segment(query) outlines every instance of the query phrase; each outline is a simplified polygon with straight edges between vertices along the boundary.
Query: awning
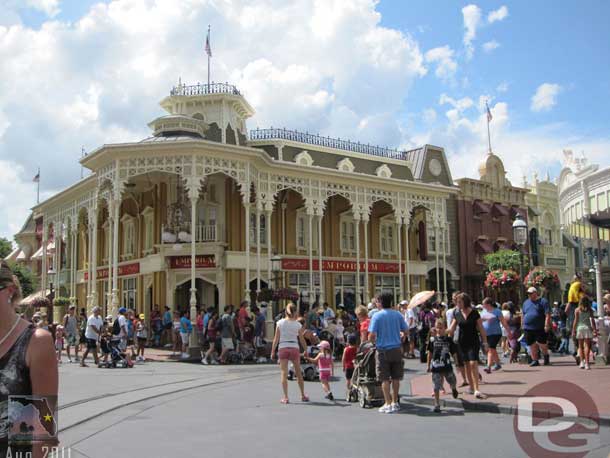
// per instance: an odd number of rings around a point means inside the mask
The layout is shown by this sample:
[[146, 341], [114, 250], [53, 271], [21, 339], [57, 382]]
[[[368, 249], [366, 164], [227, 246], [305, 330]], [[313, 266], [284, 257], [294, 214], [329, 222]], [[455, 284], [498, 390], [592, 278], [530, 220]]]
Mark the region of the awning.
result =
[[16, 259], [17, 261], [26, 260], [26, 257], [25, 252], [21, 251], [20, 252]]
[[610, 210], [606, 209], [606, 210], [598, 212], [594, 214], [589, 217], [589, 222], [593, 225], [597, 227], [606, 229], [610, 229]]
[[494, 203], [493, 205], [493, 209], [494, 213], [498, 216], [503, 216], [508, 217], [510, 213], [508, 208], [503, 205], [498, 203]]
[[490, 213], [490, 209], [488, 205], [479, 200], [476, 200], [473, 204], [473, 210], [476, 215], [481, 214], [485, 214]]
[[[538, 210], [530, 206], [528, 206], [528, 212], [535, 216], [540, 216], [541, 214]], [[516, 209], [515, 211], [517, 211]]]
[[16, 248], [8, 255], [3, 259], [7, 261], [12, 261], [18, 258], [18, 257], [21, 253], [21, 252], [20, 248]]
[[578, 248], [578, 244], [574, 241], [572, 237], [564, 233], [563, 232], [563, 237], [564, 245], [568, 245], [570, 247], [574, 249]]
[[[43, 247], [41, 246], [34, 254], [31, 258], [34, 259], [43, 257]], [[54, 252], [54, 248], [55, 248], [54, 242], [49, 242], [47, 246], [47, 256], [48, 256]]]
[[475, 244], [475, 248], [478, 253], [483, 253], [485, 254], [493, 252], [493, 247], [490, 241], [485, 239], [478, 239]]

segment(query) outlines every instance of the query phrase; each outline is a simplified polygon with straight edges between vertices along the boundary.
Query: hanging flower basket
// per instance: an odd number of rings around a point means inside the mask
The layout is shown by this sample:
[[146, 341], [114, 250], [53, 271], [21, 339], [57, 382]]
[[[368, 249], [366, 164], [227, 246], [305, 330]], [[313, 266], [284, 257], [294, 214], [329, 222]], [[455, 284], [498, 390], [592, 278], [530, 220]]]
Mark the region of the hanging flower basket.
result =
[[70, 305], [71, 301], [70, 299], [71, 298], [59, 296], [61, 297], [56, 297], [53, 302], [54, 306], [63, 307]]
[[266, 288], [261, 290], [257, 296], [257, 300], [263, 302], [277, 301], [282, 300], [297, 301], [299, 297], [298, 291], [292, 288], [282, 288], [275, 290]]
[[523, 283], [527, 286], [543, 287], [548, 290], [559, 287], [560, 285], [560, 280], [556, 272], [542, 267], [534, 267], [526, 276]]
[[497, 290], [504, 289], [508, 289], [512, 288], [516, 286], [520, 279], [518, 273], [513, 270], [502, 270], [500, 269], [491, 271], [487, 276], [485, 282], [485, 286]]

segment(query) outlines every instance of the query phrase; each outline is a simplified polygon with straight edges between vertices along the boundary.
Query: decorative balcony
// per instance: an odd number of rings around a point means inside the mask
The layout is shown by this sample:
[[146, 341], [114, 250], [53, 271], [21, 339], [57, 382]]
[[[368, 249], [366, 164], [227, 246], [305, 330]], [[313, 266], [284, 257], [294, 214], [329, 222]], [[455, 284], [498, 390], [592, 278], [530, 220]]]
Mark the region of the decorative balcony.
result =
[[[218, 224], [214, 225], [196, 225], [196, 237], [195, 241], [198, 243], [223, 242], [223, 233], [222, 226]], [[187, 231], [181, 230], [176, 234], [163, 226], [162, 229], [162, 243], [174, 244], [187, 243], [191, 243], [191, 234]]]
[[194, 96], [203, 95], [218, 94], [241, 95], [239, 90], [233, 85], [226, 83], [219, 83], [201, 84], [199, 83], [195, 85], [189, 85], [179, 84], [171, 89], [170, 96]]
[[406, 160], [406, 151], [400, 151], [395, 149], [356, 142], [334, 138], [321, 136], [317, 134], [313, 134], [280, 128], [258, 129], [250, 131], [250, 140], [288, 140], [303, 143], [348, 151], [392, 159]]
[[196, 232], [196, 242], [217, 242], [221, 241], [221, 235], [222, 233], [220, 225], [197, 225]]

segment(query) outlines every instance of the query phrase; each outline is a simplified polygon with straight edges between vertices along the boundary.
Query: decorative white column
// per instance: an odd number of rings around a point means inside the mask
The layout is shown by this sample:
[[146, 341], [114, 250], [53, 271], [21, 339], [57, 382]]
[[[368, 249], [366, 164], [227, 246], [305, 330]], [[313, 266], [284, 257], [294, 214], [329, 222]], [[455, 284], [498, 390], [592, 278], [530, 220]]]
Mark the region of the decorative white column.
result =
[[47, 273], [48, 269], [47, 262], [47, 257], [48, 235], [48, 223], [43, 215], [43, 227], [42, 242], [42, 246], [41, 281], [41, 285], [42, 295], [46, 297], [47, 283]]
[[411, 296], [410, 271], [409, 273], [410, 251], [410, 220], [408, 215], [405, 221], [405, 265], [406, 295], [405, 299], [410, 300]]
[[272, 289], [274, 285], [271, 284], [272, 274], [272, 264], [271, 260], [273, 252], [272, 247], [271, 232], [271, 226], [272, 210], [273, 202], [266, 202], [265, 214], [266, 222], [266, 233], [267, 255], [267, 275], [268, 289]]
[[439, 234], [439, 224], [437, 220], [436, 220], [434, 225], [435, 237], [435, 250], [436, 272], [436, 283], [437, 287], [436, 292], [438, 293], [441, 286], [440, 284], [439, 259], [439, 254], [440, 246], [438, 234]]
[[286, 225], [285, 227], [286, 215], [287, 203], [283, 202], [282, 202], [281, 206], [282, 212], [282, 255], [286, 254]]
[[87, 278], [86, 289], [86, 297], [87, 315], [93, 306], [91, 293], [92, 287], [92, 270], [91, 272], [92, 262], [91, 256], [92, 254], [91, 246], [92, 234], [92, 230], [91, 213], [89, 210], [88, 215], [87, 227], [86, 228], [86, 234], [83, 230], [82, 239], [82, 246], [87, 248], [84, 254], [83, 259], [86, 265]]
[[61, 270], [62, 265], [61, 261], [61, 257], [63, 230], [63, 223], [57, 221], [54, 225], [55, 253], [54, 263], [55, 277], [55, 287], [56, 297], [61, 295]]
[[245, 275], [245, 300], [249, 302], [250, 300], [250, 208], [249, 193], [248, 196], [244, 198], [245, 224], [245, 252], [246, 256]]
[[313, 304], [315, 299], [314, 283], [313, 268], [313, 223], [313, 209], [307, 206], [308, 226], [308, 243], [309, 265], [309, 276], [310, 280], [309, 295], [309, 305]]
[[397, 215], [396, 220], [396, 234], [398, 241], [397, 246], [398, 244], [398, 257], [399, 275], [399, 279], [400, 297], [402, 301], [405, 297], [404, 292], [403, 280], [402, 269], [402, 217]]
[[364, 299], [365, 303], [370, 303], [370, 296], [369, 273], [369, 257], [368, 238], [368, 227], [370, 219], [368, 212], [364, 212], [362, 216], [363, 221], [364, 233], [364, 251], [365, 273], [365, 284]]
[[320, 299], [319, 301], [322, 305], [325, 301], [325, 294], [323, 276], [323, 248], [322, 241], [323, 243], [322, 234], [322, 226], [323, 212], [323, 208], [319, 207], [318, 212], [318, 263], [320, 290]]
[[256, 265], [257, 273], [256, 292], [257, 296], [256, 300], [258, 303], [258, 297], [260, 293], [261, 289], [261, 242], [260, 237], [261, 213], [261, 203], [257, 198], [256, 207], [256, 223], [255, 227], [256, 233], [256, 256], [257, 254]]
[[[113, 230], [112, 230], [114, 218], [114, 212], [112, 202], [110, 200], [108, 210], [109, 210], [108, 225], [108, 236], [107, 243], [108, 259], [107, 268], [108, 274], [106, 291], [106, 295], [107, 313], [110, 313], [112, 310], [112, 285], [113, 271], [112, 267], [113, 263]], [[113, 317], [116, 315], [112, 313]]]
[[442, 243], [443, 249], [443, 300], [446, 304], [448, 303], [447, 284], [447, 273], [446, 264], [447, 240], [448, 236], [447, 232], [447, 227], [445, 227], [442, 232], [443, 234], [443, 245]]
[[92, 233], [90, 274], [91, 284], [91, 302], [93, 306], [98, 306], [97, 295], [97, 241], [98, 229], [97, 224], [98, 222], [97, 207], [93, 207], [91, 214], [92, 215], [91, 219]]
[[356, 257], [356, 306], [361, 305], [362, 300], [360, 294], [360, 286], [361, 288], [360, 279], [360, 232], [361, 214], [356, 212], [354, 214], [355, 227]]
[[111, 313], [114, 317], [117, 312], [119, 304], [118, 291], [118, 272], [119, 250], [119, 232], [120, 210], [121, 205], [120, 194], [115, 192], [113, 199], [113, 208], [114, 212], [113, 223], [113, 252], [112, 275], [112, 299], [111, 303], [112, 307]]
[[190, 337], [190, 347], [195, 348], [199, 347], [199, 344], [197, 334], [194, 330], [196, 329], [196, 308], [197, 304], [196, 291], [196, 243], [197, 205], [199, 197], [199, 181], [194, 177], [187, 181], [188, 198], [189, 198], [191, 205], [191, 273], [190, 302], [190, 318], [193, 325], [193, 330]]

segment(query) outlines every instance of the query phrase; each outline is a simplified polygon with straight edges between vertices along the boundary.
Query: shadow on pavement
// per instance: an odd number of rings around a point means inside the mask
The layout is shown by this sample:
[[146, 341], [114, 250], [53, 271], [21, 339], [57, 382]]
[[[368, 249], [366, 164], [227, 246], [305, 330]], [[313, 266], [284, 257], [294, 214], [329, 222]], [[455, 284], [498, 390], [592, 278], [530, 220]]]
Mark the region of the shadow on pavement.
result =
[[433, 412], [432, 407], [427, 407], [413, 404], [405, 403], [401, 403], [401, 410], [392, 414], [393, 415], [415, 415], [421, 417], [443, 417], [460, 416], [464, 416], [464, 411], [452, 409], [450, 410], [443, 410], [439, 413]]

